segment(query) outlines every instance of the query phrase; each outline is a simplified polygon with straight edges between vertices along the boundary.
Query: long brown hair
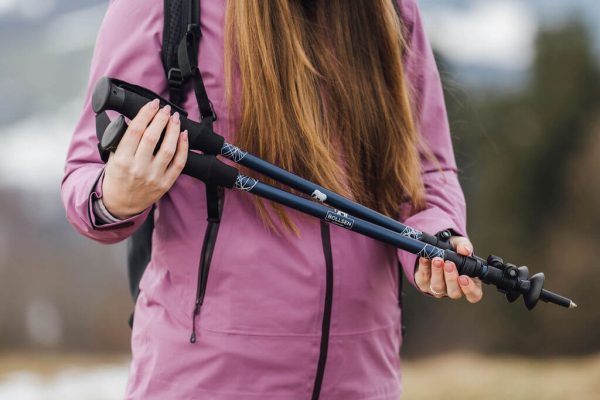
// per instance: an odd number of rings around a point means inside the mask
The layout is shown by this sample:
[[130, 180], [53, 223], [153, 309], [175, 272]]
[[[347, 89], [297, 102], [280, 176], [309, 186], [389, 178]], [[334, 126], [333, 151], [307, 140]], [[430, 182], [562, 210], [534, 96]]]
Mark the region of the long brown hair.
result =
[[[270, 162], [392, 217], [398, 217], [400, 204], [408, 199], [416, 209], [424, 204], [419, 158], [419, 142], [410, 99], [410, 87], [406, 81], [403, 66], [404, 43], [402, 33], [402, 24], [391, 0], [229, 0], [226, 21], [225, 61], [227, 89], [230, 100], [235, 87], [240, 87], [239, 110], [241, 116], [235, 140], [238, 146]], [[290, 227], [289, 221], [281, 207], [275, 206], [278, 216]], [[233, 81], [234, 71], [239, 71], [239, 85]], [[260, 202], [259, 209], [264, 217], [264, 205]]]

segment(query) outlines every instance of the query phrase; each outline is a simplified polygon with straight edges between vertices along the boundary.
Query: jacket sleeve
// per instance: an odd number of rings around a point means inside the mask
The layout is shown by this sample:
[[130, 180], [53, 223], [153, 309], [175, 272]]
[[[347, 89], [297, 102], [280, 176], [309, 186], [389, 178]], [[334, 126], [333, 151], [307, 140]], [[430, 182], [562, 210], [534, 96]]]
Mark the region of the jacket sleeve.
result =
[[[424, 148], [429, 149], [430, 155], [424, 150], [421, 155], [422, 176], [425, 188], [426, 208], [404, 219], [405, 224], [414, 228], [434, 235], [442, 230], [449, 229], [462, 236], [466, 236], [466, 208], [464, 195], [459, 183], [441, 81], [431, 46], [426, 36], [418, 7], [415, 0], [400, 0], [399, 5], [407, 33], [408, 52], [405, 57], [405, 70], [407, 79], [412, 89], [417, 123]], [[414, 275], [417, 259], [416, 255], [398, 249], [398, 256], [408, 280], [415, 286]]]
[[103, 243], [113, 243], [123, 240], [132, 234], [146, 218], [150, 208], [135, 216], [118, 222], [104, 223], [96, 219], [92, 206], [94, 200], [102, 197], [102, 183], [104, 168], [97, 149], [98, 142], [95, 130], [95, 116], [91, 106], [91, 98], [95, 84], [100, 77], [108, 76], [144, 86], [159, 93], [166, 92], [166, 83], [160, 57], [162, 35], [163, 13], [162, 2], [137, 0], [111, 0], [99, 31], [93, 55], [83, 111], [74, 131], [68, 150], [63, 179], [61, 185], [61, 195], [68, 220], [79, 233]]

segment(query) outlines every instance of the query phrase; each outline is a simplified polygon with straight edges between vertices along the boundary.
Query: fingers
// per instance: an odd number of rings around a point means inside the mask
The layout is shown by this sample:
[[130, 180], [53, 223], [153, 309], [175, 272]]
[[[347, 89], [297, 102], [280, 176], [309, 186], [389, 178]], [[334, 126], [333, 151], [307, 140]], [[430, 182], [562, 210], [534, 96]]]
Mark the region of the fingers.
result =
[[155, 157], [155, 163], [161, 172], [165, 171], [167, 167], [172, 160], [176, 152], [178, 143], [180, 136], [180, 120], [179, 113], [175, 112], [170, 118], [167, 127], [165, 135], [158, 151]]
[[169, 188], [173, 184], [185, 166], [187, 159], [189, 146], [188, 137], [188, 132], [187, 130], [178, 134], [178, 139], [175, 154], [165, 173], [165, 178], [167, 179]]
[[154, 157], [153, 153], [165, 127], [166, 127], [170, 119], [170, 113], [171, 107], [167, 105], [157, 112], [152, 121], [148, 126], [141, 139], [137, 150], [135, 154], [135, 158], [146, 163], [150, 163]]
[[437, 298], [445, 297], [446, 292], [446, 287], [444, 275], [444, 262], [441, 258], [437, 257], [432, 260], [430, 288], [430, 292]]
[[458, 280], [459, 277], [457, 269], [454, 263], [449, 261], [445, 261], [444, 266], [444, 276], [447, 294], [450, 298], [454, 300], [462, 298], [463, 293], [459, 285]]
[[155, 99], [142, 107], [136, 116], [130, 123], [126, 131], [115, 152], [119, 157], [123, 156], [129, 158], [134, 156], [138, 148], [140, 142], [148, 125], [153, 119], [159, 108], [159, 100]]
[[473, 251], [473, 247], [471, 243], [467, 238], [459, 236], [453, 236], [450, 240], [451, 245], [455, 249], [458, 254], [465, 255], [472, 255]]
[[429, 293], [430, 292], [429, 287], [431, 276], [431, 260], [421, 257], [420, 256], [419, 263], [417, 269], [415, 273], [415, 284], [421, 291]]
[[[437, 257], [430, 261], [420, 257], [418, 267], [415, 273], [415, 281], [416, 285], [421, 291], [432, 294], [435, 298], [441, 298], [447, 296], [452, 299], [459, 299], [464, 296], [470, 303], [475, 303], [481, 301], [483, 294], [482, 287], [482, 283], [478, 278], [473, 279], [467, 276], [460, 276], [455, 264]], [[473, 255], [473, 247], [471, 243], [467, 238], [456, 236], [450, 239], [452, 246], [458, 254], [465, 255]]]
[[482, 299], [483, 293], [480, 281], [476, 282], [471, 278], [462, 274], [458, 279], [458, 282], [462, 291], [466, 298], [470, 303], [477, 303]]

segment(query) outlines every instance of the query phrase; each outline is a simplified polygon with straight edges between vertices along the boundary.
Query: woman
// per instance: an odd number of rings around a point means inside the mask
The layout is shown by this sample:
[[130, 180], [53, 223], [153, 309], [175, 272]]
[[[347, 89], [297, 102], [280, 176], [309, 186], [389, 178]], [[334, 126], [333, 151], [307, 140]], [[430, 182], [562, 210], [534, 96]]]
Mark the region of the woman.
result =
[[[103, 75], [119, 78], [165, 94], [167, 88], [160, 59], [163, 13], [162, 1], [114, 0], [110, 5], [98, 37], [86, 103], [69, 150], [62, 193], [69, 221], [83, 234], [103, 243], [114, 243], [129, 237], [146, 218], [152, 204], [157, 203], [152, 258], [141, 282], [132, 335], [132, 361], [126, 397], [133, 399], [397, 399], [401, 393], [398, 351], [401, 343], [397, 263], [401, 263], [408, 280], [423, 292], [438, 297], [481, 299], [481, 282], [458, 276], [455, 266], [439, 259], [428, 261], [335, 226], [327, 228], [312, 219], [273, 205], [257, 202], [245, 193], [227, 191], [202, 309], [192, 321], [199, 259], [206, 222], [204, 186], [188, 176], [179, 176], [188, 150], [187, 135], [180, 132], [178, 117], [150, 102], [131, 123], [122, 142], [105, 167], [98, 156], [90, 94], [94, 83]], [[449, 229], [456, 235], [451, 241], [461, 254], [472, 253], [472, 245], [465, 237], [465, 203], [458, 181], [439, 76], [414, 0], [399, 1], [401, 20], [390, 0], [356, 1], [251, 0], [222, 2], [203, 1], [199, 67], [218, 117], [214, 130], [250, 152], [431, 234]], [[200, 119], [194, 95], [183, 104], [192, 119]], [[164, 127], [167, 134], [156, 156], [151, 153]], [[190, 331], [197, 332], [196, 343], [190, 343]]]

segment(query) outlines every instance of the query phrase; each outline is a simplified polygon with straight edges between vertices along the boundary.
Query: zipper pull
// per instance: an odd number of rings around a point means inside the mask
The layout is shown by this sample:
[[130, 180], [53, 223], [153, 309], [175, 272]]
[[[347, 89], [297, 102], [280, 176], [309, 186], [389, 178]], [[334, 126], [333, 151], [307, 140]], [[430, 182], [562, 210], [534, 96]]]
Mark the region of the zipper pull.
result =
[[200, 307], [200, 303], [199, 299], [196, 299], [195, 306], [193, 311], [192, 322], [192, 331], [190, 339], [190, 344], [195, 344], [197, 339], [196, 334], [196, 317], [199, 313]]

